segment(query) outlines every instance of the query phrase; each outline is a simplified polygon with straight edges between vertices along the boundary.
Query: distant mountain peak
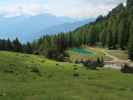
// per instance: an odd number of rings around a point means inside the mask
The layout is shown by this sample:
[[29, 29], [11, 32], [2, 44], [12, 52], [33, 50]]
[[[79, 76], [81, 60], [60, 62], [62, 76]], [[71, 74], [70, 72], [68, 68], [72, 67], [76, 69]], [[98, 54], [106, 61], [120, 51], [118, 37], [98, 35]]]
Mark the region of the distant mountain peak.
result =
[[[79, 22], [79, 19], [74, 19], [69, 17], [61, 16], [56, 16], [51, 14], [45, 13], [43, 14], [42, 14], [34, 16], [23, 16], [7, 17], [7, 18], [0, 16], [0, 38], [4, 38], [6, 39], [8, 38], [13, 39], [17, 37], [23, 42], [32, 41], [37, 38], [41, 36], [47, 34], [45, 33], [49, 34], [61, 32], [71, 31], [73, 29], [77, 28], [79, 26], [84, 25], [81, 23], [76, 23]], [[41, 31], [42, 30], [44, 30], [43, 33], [37, 33]], [[66, 23], [70, 23], [71, 24], [66, 24]]]

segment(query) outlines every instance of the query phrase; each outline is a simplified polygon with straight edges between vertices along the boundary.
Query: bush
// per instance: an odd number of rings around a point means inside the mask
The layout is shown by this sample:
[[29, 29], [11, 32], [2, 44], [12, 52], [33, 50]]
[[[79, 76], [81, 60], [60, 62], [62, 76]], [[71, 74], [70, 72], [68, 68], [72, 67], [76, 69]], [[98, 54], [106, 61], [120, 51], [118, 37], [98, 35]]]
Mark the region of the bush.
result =
[[73, 76], [75, 77], [79, 77], [79, 74], [78, 73], [74, 73]]
[[132, 67], [127, 64], [126, 64], [121, 68], [121, 72], [126, 73], [133, 73], [133, 67]]
[[59, 66], [59, 64], [56, 64], [56, 66]]
[[7, 69], [3, 71], [6, 73], [14, 73], [14, 70], [10, 69]]
[[79, 69], [75, 67], [75, 68], [72, 69], [77, 70]]
[[80, 61], [76, 60], [75, 59], [75, 64], [80, 64]]
[[100, 60], [100, 58], [97, 58], [97, 67], [104, 67], [104, 61], [103, 56]]
[[65, 61], [65, 57], [66, 58], [70, 56], [65, 52], [63, 51], [61, 52], [57, 49], [51, 48], [53, 49], [49, 49], [45, 52], [45, 56], [50, 59], [53, 59], [59, 61]]
[[31, 67], [31, 72], [36, 73], [40, 75], [41, 73], [39, 69], [39, 68], [36, 67], [36, 66], [32, 66], [34, 67]]
[[88, 69], [91, 69], [96, 70], [97, 66], [97, 64], [98, 63], [94, 62], [87, 61], [82, 64]]
[[47, 78], [52, 78], [53, 76], [53, 74], [51, 74], [47, 76], [49, 77]]
[[132, 62], [133, 60], [133, 52], [129, 52], [128, 56], [129, 54], [129, 58]]

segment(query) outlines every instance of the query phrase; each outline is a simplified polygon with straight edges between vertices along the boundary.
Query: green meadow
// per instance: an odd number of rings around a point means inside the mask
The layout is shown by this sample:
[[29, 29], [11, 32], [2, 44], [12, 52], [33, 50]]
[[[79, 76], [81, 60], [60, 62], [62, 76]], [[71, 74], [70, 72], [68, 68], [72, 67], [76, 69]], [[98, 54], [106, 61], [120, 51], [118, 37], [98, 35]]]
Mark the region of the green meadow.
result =
[[99, 68], [96, 70], [91, 70], [87, 69], [83, 66], [65, 62], [58, 62], [50, 60], [40, 56], [30, 55], [18, 53], [1, 51], [0, 54], [0, 100], [132, 100], [133, 96], [133, 75], [129, 74], [124, 74], [122, 73], [118, 70], [111, 69]]

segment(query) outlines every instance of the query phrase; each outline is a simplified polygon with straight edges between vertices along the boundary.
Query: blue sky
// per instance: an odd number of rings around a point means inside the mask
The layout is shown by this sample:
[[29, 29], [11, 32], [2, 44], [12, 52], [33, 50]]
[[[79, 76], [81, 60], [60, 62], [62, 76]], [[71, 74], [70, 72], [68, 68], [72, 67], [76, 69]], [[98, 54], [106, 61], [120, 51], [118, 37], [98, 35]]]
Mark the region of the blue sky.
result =
[[34, 16], [39, 14], [48, 13], [58, 16], [66, 16], [76, 18], [82, 18], [97, 17], [97, 16], [102, 14], [105, 15], [113, 8], [120, 3], [123, 3], [127, 0], [0, 0], [0, 15], [6, 17], [22, 16], [23, 15]]

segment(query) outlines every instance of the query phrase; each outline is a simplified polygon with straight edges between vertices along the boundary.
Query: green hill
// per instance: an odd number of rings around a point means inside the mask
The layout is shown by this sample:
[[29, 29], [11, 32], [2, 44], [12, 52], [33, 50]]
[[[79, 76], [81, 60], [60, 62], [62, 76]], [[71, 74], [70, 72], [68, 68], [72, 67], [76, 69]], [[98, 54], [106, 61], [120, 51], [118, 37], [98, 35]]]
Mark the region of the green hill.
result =
[[33, 55], [22, 54], [18, 53], [0, 51], [0, 100], [132, 100], [133, 96], [133, 90], [132, 86], [133, 82], [133, 76], [129, 74], [123, 74], [120, 72], [116, 70], [108, 69], [88, 70], [84, 67], [82, 65], [78, 65], [67, 63], [58, 62], [46, 59], [42, 57]]

